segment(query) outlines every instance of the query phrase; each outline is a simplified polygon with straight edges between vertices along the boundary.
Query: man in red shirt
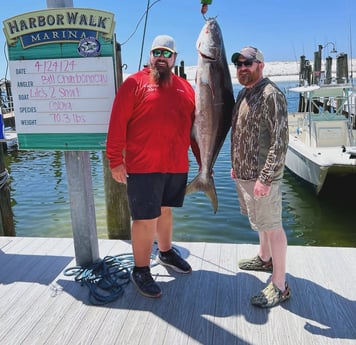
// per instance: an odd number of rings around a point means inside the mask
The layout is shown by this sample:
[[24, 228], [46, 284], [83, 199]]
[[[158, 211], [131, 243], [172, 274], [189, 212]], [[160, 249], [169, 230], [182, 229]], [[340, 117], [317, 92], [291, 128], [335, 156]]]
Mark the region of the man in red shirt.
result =
[[188, 263], [172, 249], [172, 234], [173, 230], [172, 207], [181, 207], [183, 203], [189, 166], [188, 159], [188, 151], [191, 144], [196, 157], [200, 157], [195, 143], [191, 141], [191, 129], [194, 121], [195, 101], [194, 90], [188, 82], [172, 73], [177, 55], [175, 42], [172, 37], [165, 35], [155, 37], [150, 51], [149, 66], [127, 78], [119, 89], [114, 101], [109, 126], [106, 151], [113, 177], [117, 182], [127, 184], [128, 199], [132, 220], [131, 236], [135, 265], [131, 274], [131, 279], [141, 294], [148, 297], [161, 297], [161, 290], [158, 284], [154, 281], [150, 272], [150, 259], [153, 242], [156, 237], [159, 249], [158, 262], [182, 273], [190, 273], [192, 269]]

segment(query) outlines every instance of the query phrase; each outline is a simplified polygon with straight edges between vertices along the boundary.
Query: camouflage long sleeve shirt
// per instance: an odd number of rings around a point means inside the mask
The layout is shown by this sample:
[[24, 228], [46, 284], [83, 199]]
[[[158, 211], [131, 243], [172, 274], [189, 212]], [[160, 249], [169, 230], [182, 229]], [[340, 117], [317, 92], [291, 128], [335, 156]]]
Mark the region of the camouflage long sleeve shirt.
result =
[[287, 104], [285, 96], [279, 88], [272, 82], [268, 78], [264, 78], [251, 89], [243, 88], [238, 95], [233, 113], [231, 136], [231, 151], [232, 167], [237, 178], [245, 180], [250, 180], [259, 179], [264, 185], [270, 185], [272, 181], [282, 179], [288, 143], [288, 127]]

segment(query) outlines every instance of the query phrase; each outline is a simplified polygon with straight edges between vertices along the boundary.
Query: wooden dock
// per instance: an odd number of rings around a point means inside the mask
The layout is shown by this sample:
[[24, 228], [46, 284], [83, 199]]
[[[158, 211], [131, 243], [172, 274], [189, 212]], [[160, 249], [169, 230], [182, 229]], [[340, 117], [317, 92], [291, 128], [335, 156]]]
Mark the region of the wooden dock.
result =
[[[289, 246], [288, 251], [288, 281], [292, 291], [292, 298], [281, 305], [267, 310], [254, 307], [249, 302], [250, 295], [264, 287], [270, 275], [263, 272], [249, 272], [238, 270], [237, 263], [239, 259], [255, 255], [258, 248], [255, 244], [174, 243], [192, 265], [194, 271], [190, 276], [169, 272], [162, 266], [153, 267], [152, 272], [162, 288], [163, 296], [159, 299], [149, 299], [138, 294], [132, 284], [127, 285], [123, 296], [114, 302], [103, 306], [93, 306], [88, 299], [88, 289], [64, 274], [63, 269], [76, 266], [73, 240], [68, 238], [42, 238], [0, 237], [0, 345], [25, 344], [74, 345], [81, 344], [174, 345], [182, 344], [225, 345], [240, 344], [245, 345], [330, 344], [356, 344], [356, 248], [314, 247]], [[116, 240], [99, 240], [100, 257], [132, 252], [130, 242]]]

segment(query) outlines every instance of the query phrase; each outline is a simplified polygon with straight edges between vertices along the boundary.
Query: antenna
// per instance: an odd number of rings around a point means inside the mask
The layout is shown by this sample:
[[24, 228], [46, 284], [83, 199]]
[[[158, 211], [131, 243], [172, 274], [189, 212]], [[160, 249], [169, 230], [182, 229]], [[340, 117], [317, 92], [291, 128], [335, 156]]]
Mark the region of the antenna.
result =
[[352, 44], [352, 37], [351, 22], [349, 25], [349, 29], [350, 33], [349, 31], [350, 38], [349, 36], [350, 42], [350, 78], [352, 86], [353, 84], [353, 61]]
[[150, 6], [150, 0], [147, 0], [147, 6], [145, 18], [144, 29], [143, 33], [141, 49], [140, 58], [138, 69], [139, 70], [140, 70], [142, 61], [143, 50], [144, 46], [145, 38], [147, 23], [148, 14]]
[[151, 4], [150, 5], [150, 0], [147, 0], [147, 7], [145, 13], [145, 18], [144, 29], [143, 34], [141, 47], [140, 58], [138, 69], [139, 70], [140, 70], [142, 61], [142, 58], [145, 41], [145, 37], [147, 25], [148, 14], [151, 7], [155, 5], [156, 3], [160, 1], [161, 0], [157, 0]]

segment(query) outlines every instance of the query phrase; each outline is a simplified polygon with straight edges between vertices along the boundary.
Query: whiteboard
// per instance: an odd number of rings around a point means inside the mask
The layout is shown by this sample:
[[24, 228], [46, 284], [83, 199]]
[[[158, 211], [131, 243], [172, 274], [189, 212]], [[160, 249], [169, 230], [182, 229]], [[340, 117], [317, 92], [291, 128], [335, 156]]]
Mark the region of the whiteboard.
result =
[[33, 60], [22, 60], [10, 61], [11, 87], [13, 96], [16, 130], [18, 134], [26, 133], [107, 133], [112, 105], [115, 95], [115, 75], [112, 57], [87, 57], [85, 58], [43, 59]]

